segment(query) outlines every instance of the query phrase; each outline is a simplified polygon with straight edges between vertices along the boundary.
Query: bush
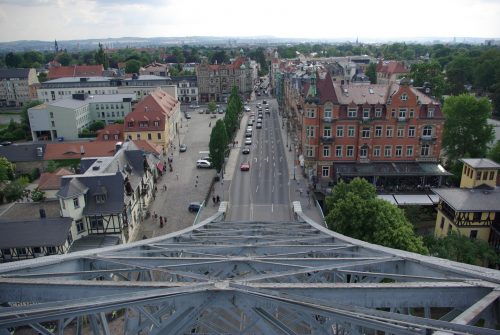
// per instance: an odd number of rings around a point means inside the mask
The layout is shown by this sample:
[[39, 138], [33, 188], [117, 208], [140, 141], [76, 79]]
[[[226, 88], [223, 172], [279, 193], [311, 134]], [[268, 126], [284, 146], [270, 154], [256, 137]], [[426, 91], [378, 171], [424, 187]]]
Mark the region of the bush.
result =
[[42, 191], [37, 187], [31, 193], [31, 199], [35, 202], [43, 201], [45, 198], [45, 193]]

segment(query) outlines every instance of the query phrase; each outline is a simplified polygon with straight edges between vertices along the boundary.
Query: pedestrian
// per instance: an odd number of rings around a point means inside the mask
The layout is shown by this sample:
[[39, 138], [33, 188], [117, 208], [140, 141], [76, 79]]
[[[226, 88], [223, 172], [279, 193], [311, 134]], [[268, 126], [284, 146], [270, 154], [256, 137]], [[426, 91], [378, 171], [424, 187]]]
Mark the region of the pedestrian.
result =
[[218, 194], [216, 197], [216, 202], [219, 203], [220, 202], [220, 198]]
[[167, 222], [167, 217], [165, 215], [164, 220], [165, 225]]
[[215, 206], [216, 200], [215, 196], [212, 197], [213, 203], [214, 207]]
[[166, 183], [163, 187], [164, 191], [167, 191], [167, 186]]
[[177, 173], [176, 175], [176, 179], [179, 180], [179, 177]]
[[209, 127], [211, 127], [211, 122], [209, 122]]
[[160, 216], [160, 228], [164, 227], [163, 226], [163, 218], [164, 217]]

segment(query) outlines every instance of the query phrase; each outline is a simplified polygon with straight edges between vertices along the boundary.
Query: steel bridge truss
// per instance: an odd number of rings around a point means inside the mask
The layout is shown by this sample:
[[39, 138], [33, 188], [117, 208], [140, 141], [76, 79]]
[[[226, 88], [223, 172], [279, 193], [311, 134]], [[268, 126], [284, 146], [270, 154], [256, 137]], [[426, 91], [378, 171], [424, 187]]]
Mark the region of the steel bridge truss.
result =
[[303, 216], [299, 204], [294, 205], [298, 220], [293, 222], [223, 222], [224, 212], [188, 229], [160, 237], [124, 245], [0, 265], [0, 334], [9, 334], [15, 329], [30, 328], [40, 334], [62, 334], [69, 330], [76, 334], [369, 334], [499, 334], [499, 318], [500, 272], [373, 245], [335, 233]]

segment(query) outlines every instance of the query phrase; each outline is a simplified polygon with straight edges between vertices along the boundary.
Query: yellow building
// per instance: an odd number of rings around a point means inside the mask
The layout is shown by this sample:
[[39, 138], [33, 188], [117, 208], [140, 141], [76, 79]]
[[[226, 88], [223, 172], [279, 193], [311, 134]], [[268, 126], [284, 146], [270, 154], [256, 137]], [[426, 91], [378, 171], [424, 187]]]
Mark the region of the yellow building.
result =
[[181, 117], [180, 108], [180, 102], [166, 92], [158, 88], [136, 104], [133, 111], [126, 115], [124, 122], [124, 138], [134, 140], [148, 140], [158, 145], [161, 145], [166, 150], [168, 146], [178, 134], [178, 129], [180, 126]]
[[438, 210], [435, 228], [435, 237], [442, 237], [454, 231], [473, 239], [477, 238], [488, 242], [498, 250], [500, 250], [500, 187], [496, 186], [498, 173], [500, 165], [488, 159], [460, 159], [464, 163], [462, 172], [460, 188], [441, 188], [432, 190], [439, 196]]

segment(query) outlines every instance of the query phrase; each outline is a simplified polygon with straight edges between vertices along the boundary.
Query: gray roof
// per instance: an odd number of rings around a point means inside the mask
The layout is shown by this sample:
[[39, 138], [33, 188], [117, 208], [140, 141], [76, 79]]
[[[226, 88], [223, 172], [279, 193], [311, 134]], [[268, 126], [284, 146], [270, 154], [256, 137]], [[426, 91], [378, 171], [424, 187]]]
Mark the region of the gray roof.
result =
[[0, 79], [21, 78], [25, 79], [28, 78], [29, 73], [30, 69], [28, 68], [0, 68]]
[[74, 252], [91, 249], [107, 247], [117, 245], [121, 243], [120, 236], [114, 235], [109, 235], [88, 235], [74, 241], [71, 246], [68, 252]]
[[76, 175], [69, 175], [67, 176], [62, 176], [61, 181], [61, 187], [57, 194], [58, 197], [67, 198], [78, 196], [84, 194], [88, 191], [88, 187], [82, 183], [79, 179], [74, 176]]
[[42, 148], [42, 153], [45, 153], [46, 144], [38, 143], [28, 143], [24, 144], [15, 144], [7, 146], [0, 146], [0, 156], [4, 156], [11, 162], [20, 162], [43, 161], [43, 155], [39, 156], [37, 154], [38, 150], [36, 149], [40, 147]]
[[474, 212], [483, 211], [500, 212], [500, 187], [496, 187], [492, 189], [477, 188], [473, 189], [457, 188], [444, 188], [432, 189], [438, 196], [455, 210], [458, 211], [463, 211]]
[[5, 221], [0, 218], [0, 248], [32, 247], [53, 246], [63, 245], [65, 242], [72, 222], [71, 218], [62, 218], [44, 219], [20, 220], [14, 220]]
[[[114, 175], [86, 176], [81, 177], [78, 179], [88, 187], [88, 191], [86, 199], [86, 205], [83, 214], [87, 216], [92, 215], [104, 215], [109, 214], [122, 213], [124, 208], [124, 180], [122, 174], [117, 171]], [[100, 194], [105, 195], [106, 197], [105, 201], [101, 203], [96, 203], [96, 195]]]
[[464, 158], [459, 160], [466, 164], [471, 166], [473, 168], [477, 168], [482, 169], [480, 168], [489, 169], [500, 169], [500, 165], [493, 161], [489, 159], [483, 158], [475, 159], [477, 158]]
[[102, 95], [90, 95], [87, 99], [83, 100], [68, 98], [55, 101], [48, 104], [48, 105], [53, 106], [69, 108], [78, 108], [87, 105], [91, 103], [116, 103], [123, 102], [124, 99], [131, 99], [131, 100], [135, 99], [135, 94], [106, 94]]
[[92, 77], [81, 76], [83, 77], [64, 77], [51, 80], [42, 83], [42, 88], [44, 88], [44, 85], [56, 83], [77, 83], [81, 82], [81, 78], [86, 78], [86, 82], [108, 82], [112, 79], [115, 79], [111, 77], [96, 76]]

